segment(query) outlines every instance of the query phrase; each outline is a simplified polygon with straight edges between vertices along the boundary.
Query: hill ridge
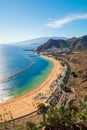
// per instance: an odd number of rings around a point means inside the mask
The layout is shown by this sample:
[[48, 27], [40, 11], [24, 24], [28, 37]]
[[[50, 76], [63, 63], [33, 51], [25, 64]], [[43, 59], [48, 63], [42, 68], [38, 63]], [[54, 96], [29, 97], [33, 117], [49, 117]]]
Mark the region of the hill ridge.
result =
[[81, 51], [87, 49], [87, 35], [85, 35], [81, 37], [76, 37], [70, 38], [66, 40], [61, 39], [55, 40], [57, 39], [53, 40], [55, 39], [50, 39], [46, 42], [37, 48], [37, 51], [45, 51], [49, 49], [53, 49], [51, 48], [54, 47], [57, 49], [68, 48], [71, 52], [72, 50], [75, 51]]

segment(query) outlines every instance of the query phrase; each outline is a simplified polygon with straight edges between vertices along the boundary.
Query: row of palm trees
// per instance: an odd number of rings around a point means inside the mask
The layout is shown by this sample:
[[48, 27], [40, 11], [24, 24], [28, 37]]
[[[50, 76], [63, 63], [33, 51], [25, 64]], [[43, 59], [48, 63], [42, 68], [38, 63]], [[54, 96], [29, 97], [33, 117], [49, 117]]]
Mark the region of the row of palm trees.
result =
[[[46, 106], [45, 104], [39, 104], [37, 108], [38, 108], [38, 113], [41, 114], [42, 114], [43, 118], [42, 122], [41, 120], [40, 122], [40, 126], [38, 127], [33, 123], [29, 122], [27, 123], [28, 129], [26, 130], [43, 130], [41, 129], [46, 130], [87, 130], [87, 99], [82, 100], [78, 103], [80, 104], [78, 108], [76, 104], [75, 106], [75, 99], [70, 100], [67, 104], [67, 100], [65, 100], [62, 102], [60, 107], [59, 108], [55, 107], [51, 107], [52, 105], [50, 104], [49, 104], [50, 106]], [[62, 84], [60, 85], [61, 89], [62, 90], [66, 92], [70, 92], [70, 88], [67, 86], [66, 86], [69, 80], [69, 75], [70, 77], [71, 70], [70, 66], [66, 63], [67, 67], [67, 70], [65, 76], [64, 76]], [[77, 77], [76, 75], [75, 77]], [[53, 104], [53, 102], [51, 103]]]

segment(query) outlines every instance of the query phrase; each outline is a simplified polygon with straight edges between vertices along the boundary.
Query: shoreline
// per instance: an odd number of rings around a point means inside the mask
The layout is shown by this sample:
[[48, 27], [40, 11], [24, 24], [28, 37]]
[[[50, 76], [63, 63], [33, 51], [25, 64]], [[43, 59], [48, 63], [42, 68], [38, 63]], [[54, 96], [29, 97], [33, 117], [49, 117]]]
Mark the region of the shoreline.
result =
[[51, 73], [54, 67], [54, 64], [51, 60], [48, 60], [50, 59], [46, 56], [42, 55], [39, 57], [41, 57], [50, 61], [53, 63], [53, 66], [51, 71], [48, 75], [47, 78], [42, 81], [42, 83], [37, 86], [36, 87], [29, 90], [28, 91], [18, 95], [14, 97], [3, 102], [0, 102], [0, 106], [4, 104], [12, 102], [12, 101], [17, 99], [23, 96], [23, 97], [27, 95], [28, 93], [28, 96], [30, 92], [30, 95], [34, 93], [33, 92], [37, 90], [37, 91], [42, 88], [40, 88], [41, 84], [43, 84], [46, 79], [48, 78]]
[[[63, 73], [63, 69], [65, 69], [61, 66], [59, 61], [54, 59], [55, 58], [44, 56], [41, 55], [41, 57], [45, 58], [45, 59], [49, 60], [54, 64], [52, 70], [46, 79], [38, 86], [34, 89], [19, 96], [9, 100], [3, 103], [0, 103], [0, 114], [10, 113], [9, 112], [12, 114], [13, 118], [17, 118], [33, 112], [34, 111], [38, 110], [37, 109], [37, 105], [40, 103], [45, 103], [45, 102], [49, 96], [50, 93], [49, 90], [50, 92], [50, 87], [49, 87], [52, 82], [56, 79], [59, 74]], [[44, 94], [46, 98], [42, 99], [35, 99], [34, 101], [34, 97], [38, 95], [40, 93]], [[9, 114], [8, 116], [6, 115], [3, 120], [4, 122], [4, 119], [9, 120], [11, 120], [11, 118]], [[46, 93], [49, 93], [49, 94], [46, 95]]]

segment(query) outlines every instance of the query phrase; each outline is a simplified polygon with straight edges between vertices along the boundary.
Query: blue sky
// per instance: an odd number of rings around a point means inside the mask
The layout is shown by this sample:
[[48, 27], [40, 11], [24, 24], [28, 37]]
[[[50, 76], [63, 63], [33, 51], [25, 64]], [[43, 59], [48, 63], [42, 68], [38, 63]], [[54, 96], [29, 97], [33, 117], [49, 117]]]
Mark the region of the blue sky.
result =
[[87, 33], [87, 0], [0, 0], [0, 43], [6, 43], [20, 41], [34, 38], [38, 37], [55, 36], [62, 36], [69, 37], [86, 35]]

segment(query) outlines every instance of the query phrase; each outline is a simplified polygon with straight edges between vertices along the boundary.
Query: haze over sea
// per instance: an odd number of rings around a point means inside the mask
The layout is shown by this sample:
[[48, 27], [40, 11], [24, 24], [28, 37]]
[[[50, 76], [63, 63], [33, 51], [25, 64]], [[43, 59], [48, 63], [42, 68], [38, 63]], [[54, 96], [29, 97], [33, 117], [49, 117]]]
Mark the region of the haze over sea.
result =
[[[31, 51], [24, 51], [24, 49], [29, 48], [27, 49], [35, 48], [35, 46], [25, 46], [7, 45], [0, 45], [0, 102], [3, 102], [10, 99], [16, 97], [14, 96], [19, 96], [20, 94], [24, 94], [24, 93], [29, 91], [33, 89], [42, 83], [47, 77], [51, 71], [53, 66], [53, 64], [52, 62], [45, 59], [37, 55], [38, 54]], [[31, 67], [32, 61], [34, 61], [34, 63]]]

